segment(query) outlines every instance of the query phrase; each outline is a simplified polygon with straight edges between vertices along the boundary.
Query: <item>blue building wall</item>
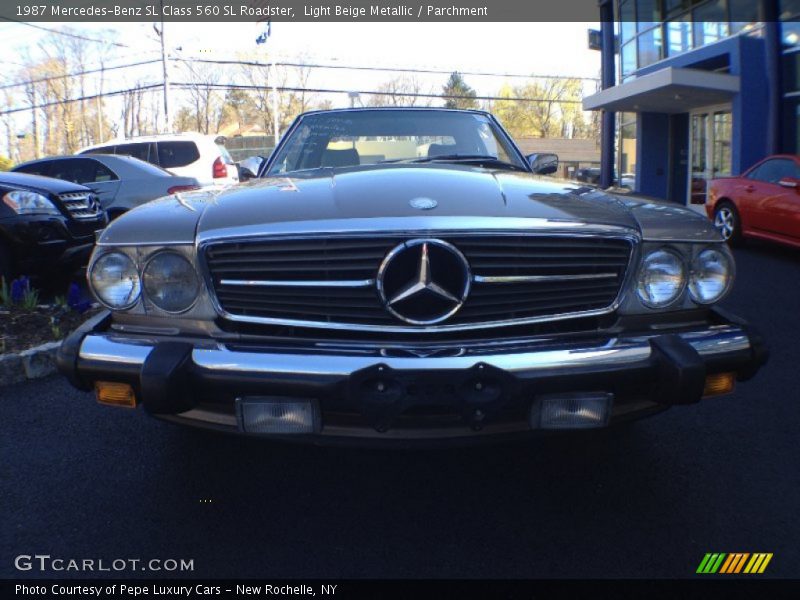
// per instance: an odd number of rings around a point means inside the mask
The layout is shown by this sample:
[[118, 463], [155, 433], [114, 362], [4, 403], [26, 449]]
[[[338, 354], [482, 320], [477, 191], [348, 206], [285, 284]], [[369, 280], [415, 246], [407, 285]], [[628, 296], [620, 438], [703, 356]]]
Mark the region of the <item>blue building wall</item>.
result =
[[639, 113], [637, 120], [637, 167], [636, 178], [638, 191], [645, 194], [661, 198], [668, 198], [670, 150], [669, 137], [669, 115], [662, 113]]
[[[728, 65], [730, 74], [740, 77], [740, 91], [732, 97], [732, 172], [737, 175], [768, 154], [768, 129], [766, 125], [767, 114], [770, 110], [764, 39], [739, 35], [702, 47], [679, 56], [661, 61], [637, 71], [638, 77], [668, 67], [688, 68], [712, 70]], [[637, 167], [636, 171], [637, 191], [662, 198], [669, 198], [671, 178], [674, 189], [676, 185], [676, 178], [672, 177], [680, 148], [670, 143], [670, 116], [662, 113], [640, 113], [637, 117]], [[682, 195], [680, 190], [672, 189], [672, 195], [675, 200]]]

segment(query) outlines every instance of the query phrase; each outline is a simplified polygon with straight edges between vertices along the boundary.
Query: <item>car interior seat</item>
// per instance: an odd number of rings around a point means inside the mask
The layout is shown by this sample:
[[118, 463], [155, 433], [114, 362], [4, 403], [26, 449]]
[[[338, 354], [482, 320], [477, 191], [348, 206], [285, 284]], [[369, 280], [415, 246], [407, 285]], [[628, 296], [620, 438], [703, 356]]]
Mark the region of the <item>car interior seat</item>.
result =
[[433, 157], [447, 155], [458, 154], [458, 148], [456, 144], [437, 144], [433, 143], [429, 145], [427, 157]]
[[356, 149], [352, 148], [347, 149], [327, 149], [322, 153], [321, 160], [321, 167], [342, 167], [360, 165], [360, 157]]

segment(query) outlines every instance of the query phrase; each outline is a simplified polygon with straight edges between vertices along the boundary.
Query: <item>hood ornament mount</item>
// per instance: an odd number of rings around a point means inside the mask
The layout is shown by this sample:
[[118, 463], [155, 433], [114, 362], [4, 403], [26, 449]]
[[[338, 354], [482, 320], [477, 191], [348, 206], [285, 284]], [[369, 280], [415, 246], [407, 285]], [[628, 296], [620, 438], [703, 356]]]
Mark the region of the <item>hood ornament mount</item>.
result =
[[436, 207], [438, 203], [435, 199], [424, 197], [418, 197], [410, 200], [409, 203], [411, 207], [421, 210], [430, 210]]

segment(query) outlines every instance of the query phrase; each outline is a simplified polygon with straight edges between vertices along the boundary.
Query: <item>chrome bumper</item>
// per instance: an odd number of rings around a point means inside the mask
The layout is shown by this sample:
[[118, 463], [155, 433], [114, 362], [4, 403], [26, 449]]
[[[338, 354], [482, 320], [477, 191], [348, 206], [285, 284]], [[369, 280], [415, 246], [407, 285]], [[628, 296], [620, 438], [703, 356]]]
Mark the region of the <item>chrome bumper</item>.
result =
[[[762, 338], [744, 322], [719, 311], [710, 322], [692, 330], [626, 335], [561, 338], [536, 338], [481, 342], [463, 348], [454, 343], [407, 345], [309, 343], [302, 346], [265, 341], [261, 345], [229, 344], [207, 339], [159, 338], [114, 332], [108, 316], [94, 318], [66, 339], [58, 352], [58, 368], [79, 389], [91, 389], [95, 381], [130, 382], [147, 410], [159, 417], [183, 423], [236, 431], [233, 397], [253, 395], [315, 398], [330, 414], [359, 414], [363, 417], [383, 409], [382, 401], [363, 386], [378, 376], [401, 388], [411, 406], [424, 406], [426, 399], [413, 397], [412, 387], [433, 385], [433, 399], [439, 399], [437, 387], [449, 389], [450, 405], [458, 411], [464, 403], [485, 401], [463, 395], [464, 384], [473, 385], [477, 376], [501, 391], [480, 408], [504, 410], [510, 406], [499, 398], [513, 398], [517, 406], [529, 406], [537, 394], [603, 391], [613, 393], [612, 421], [659, 411], [669, 405], [697, 402], [701, 399], [707, 373], [735, 372], [740, 380], [749, 379], [768, 358]], [[405, 439], [416, 437], [439, 439], [499, 433], [531, 433], [526, 422], [488, 422], [478, 434], [467, 422], [456, 428], [416, 431], [408, 437], [408, 431], [369, 427], [372, 422], [325, 422], [321, 437]], [[392, 418], [405, 414], [398, 409]]]
[[[517, 375], [535, 375], [539, 372], [567, 371], [584, 368], [611, 370], [636, 366], [650, 359], [653, 353], [651, 341], [658, 334], [633, 337], [615, 337], [596, 344], [579, 345], [571, 344], [556, 345], [533, 341], [528, 348], [519, 342], [472, 347], [456, 356], [402, 357], [376, 355], [370, 352], [352, 353], [335, 352], [310, 349], [300, 354], [293, 352], [286, 353], [233, 350], [222, 344], [215, 344], [211, 347], [194, 347], [191, 352], [192, 371], [196, 374], [242, 376], [258, 375], [266, 377], [295, 376], [323, 383], [345, 378], [357, 371], [380, 364], [398, 370], [431, 371], [469, 369], [480, 362]], [[81, 344], [78, 356], [79, 361], [97, 366], [141, 368], [157, 343], [112, 333], [86, 335]], [[706, 359], [722, 358], [748, 352], [751, 346], [747, 333], [737, 325], [722, 325], [699, 331], [693, 331], [676, 334]]]

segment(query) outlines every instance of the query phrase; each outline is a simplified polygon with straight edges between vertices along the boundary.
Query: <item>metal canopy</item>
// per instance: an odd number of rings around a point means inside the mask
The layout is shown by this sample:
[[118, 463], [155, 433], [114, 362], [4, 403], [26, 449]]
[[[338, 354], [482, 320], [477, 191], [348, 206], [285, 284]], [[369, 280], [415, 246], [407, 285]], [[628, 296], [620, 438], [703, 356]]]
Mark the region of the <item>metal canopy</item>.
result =
[[600, 110], [634, 112], [683, 113], [698, 107], [726, 102], [741, 89], [739, 76], [695, 69], [667, 67], [620, 85], [603, 90], [583, 99], [583, 110]]

